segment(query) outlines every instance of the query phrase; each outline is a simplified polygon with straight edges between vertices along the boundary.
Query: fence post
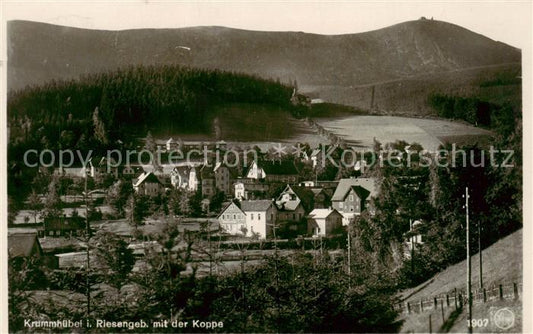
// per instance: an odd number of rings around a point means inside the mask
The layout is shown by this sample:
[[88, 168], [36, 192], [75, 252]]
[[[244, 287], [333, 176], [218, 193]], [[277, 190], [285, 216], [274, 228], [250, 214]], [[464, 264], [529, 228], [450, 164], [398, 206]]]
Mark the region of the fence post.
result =
[[421, 298], [420, 303], [420, 311], [422, 314], [423, 310], [423, 301]]
[[411, 313], [410, 304], [411, 303], [407, 302], [407, 311], [409, 315]]
[[432, 325], [431, 314], [429, 314], [429, 333], [432, 333]]
[[513, 283], [514, 298], [515, 300], [518, 299], [519, 295], [518, 297], [518, 288], [517, 283]]
[[486, 289], [484, 287], [483, 289], [483, 302], [486, 303], [487, 299]]
[[499, 286], [499, 295], [501, 301], [503, 298], [503, 286], [501, 283]]
[[441, 308], [442, 322], [444, 325], [445, 319], [443, 305], [443, 299], [440, 300]]
[[454, 299], [455, 309], [459, 308], [458, 307], [457, 292], [457, 288], [455, 288], [454, 291]]
[[450, 306], [449, 296], [447, 293], [446, 298], [446, 303], [448, 309]]
[[437, 309], [438, 307], [437, 297], [434, 297], [434, 309]]
[[462, 310], [463, 305], [463, 301], [462, 294], [459, 294], [459, 306]]

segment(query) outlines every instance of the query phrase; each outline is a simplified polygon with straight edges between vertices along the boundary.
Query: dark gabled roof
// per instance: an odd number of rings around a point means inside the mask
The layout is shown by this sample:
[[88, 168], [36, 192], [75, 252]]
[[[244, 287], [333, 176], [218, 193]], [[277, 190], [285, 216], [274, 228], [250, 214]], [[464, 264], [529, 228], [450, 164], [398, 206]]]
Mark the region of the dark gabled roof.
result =
[[365, 189], [369, 192], [371, 197], [377, 197], [377, 192], [375, 184], [375, 180], [372, 178], [348, 178], [346, 179], [341, 179], [338, 184], [337, 188], [336, 188], [331, 201], [342, 201], [352, 186], [359, 186]]
[[321, 193], [324, 194], [327, 200], [331, 199], [333, 192], [334, 188], [333, 190], [330, 188], [310, 188], [310, 189], [313, 193], [315, 196], [315, 197]]
[[[350, 189], [354, 191], [358, 196], [360, 199], [365, 200], [368, 196], [370, 193], [369, 191], [364, 188], [360, 186], [352, 186]], [[348, 191], [346, 195], [350, 193]]]
[[258, 211], [267, 211], [269, 207], [273, 205], [273, 201], [271, 200], [248, 200], [246, 201], [242, 201], [241, 204], [241, 209], [243, 212]]
[[157, 183], [161, 184], [160, 180], [151, 172], [146, 172], [142, 174], [141, 174], [134, 183], [134, 186], [138, 186], [145, 182], [156, 183]]
[[311, 189], [306, 187], [295, 186], [291, 186], [291, 187], [296, 195], [301, 201], [304, 208], [306, 212], [310, 212], [314, 207], [314, 199], [315, 195]]
[[262, 168], [267, 175], [297, 175], [298, 171], [295, 166], [293, 161], [282, 161], [279, 160], [275, 161], [258, 161], [258, 166]]
[[37, 231], [31, 231], [25, 232], [16, 232], [14, 233], [8, 232], [8, 252], [9, 256], [14, 257], [27, 257], [33, 255], [32, 252], [36, 245], [39, 254], [43, 254], [42, 249], [37, 236]]

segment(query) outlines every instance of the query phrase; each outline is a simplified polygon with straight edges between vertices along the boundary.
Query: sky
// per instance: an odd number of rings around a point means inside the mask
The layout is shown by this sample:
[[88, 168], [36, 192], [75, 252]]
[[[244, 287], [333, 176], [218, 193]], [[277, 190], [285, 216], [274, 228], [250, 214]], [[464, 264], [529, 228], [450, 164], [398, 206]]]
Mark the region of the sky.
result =
[[310, 2], [295, 1], [287, 2], [252, 2], [206, 1], [202, 2], [152, 1], [99, 1], [95, 2], [67, 1], [8, 1], [3, 2], [2, 15], [4, 20], [23, 19], [84, 28], [115, 30], [138, 28], [170, 28], [205, 25], [215, 25], [254, 30], [297, 31], [325, 34], [357, 33], [381, 28], [405, 21], [415, 20], [423, 16], [460, 25], [495, 40], [523, 49], [531, 43], [531, 31], [532, 1], [419, 1], [355, 1], [333, 2], [320, 1]]

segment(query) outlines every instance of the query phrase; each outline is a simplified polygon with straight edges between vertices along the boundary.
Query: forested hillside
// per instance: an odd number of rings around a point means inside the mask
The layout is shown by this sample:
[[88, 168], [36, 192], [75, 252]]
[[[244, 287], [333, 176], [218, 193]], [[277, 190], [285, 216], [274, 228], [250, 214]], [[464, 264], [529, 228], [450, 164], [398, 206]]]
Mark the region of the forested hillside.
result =
[[75, 147], [79, 149], [101, 147], [106, 147], [119, 139], [123, 141], [129, 138], [143, 137], [149, 129], [156, 134], [161, 131], [199, 133], [210, 131], [213, 110], [215, 106], [231, 103], [247, 103], [289, 108], [293, 89], [279, 83], [246, 75], [213, 70], [191, 69], [177, 66], [147, 67], [138, 66], [101, 74], [88, 75], [76, 81], [52, 81], [42, 86], [28, 88], [12, 93], [8, 97], [8, 123], [10, 130], [10, 147], [22, 149], [25, 147], [54, 149]]

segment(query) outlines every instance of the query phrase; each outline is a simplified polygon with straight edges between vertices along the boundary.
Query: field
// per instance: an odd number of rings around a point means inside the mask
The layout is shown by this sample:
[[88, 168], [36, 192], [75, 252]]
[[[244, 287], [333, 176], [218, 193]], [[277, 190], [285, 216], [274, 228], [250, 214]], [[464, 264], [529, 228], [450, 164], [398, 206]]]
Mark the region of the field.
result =
[[[460, 122], [431, 118], [413, 118], [407, 117], [367, 115], [363, 112], [348, 107], [326, 103], [314, 105], [311, 111], [311, 117], [325, 129], [342, 138], [351, 145], [367, 148], [372, 148], [374, 137], [383, 144], [400, 140], [404, 140], [410, 143], [416, 142], [422, 145], [426, 150], [435, 150], [445, 142], [461, 144], [479, 142], [487, 142], [486, 138], [492, 135], [490, 131]], [[329, 139], [318, 134], [316, 129], [309, 126], [304, 120], [300, 120], [292, 116], [289, 111], [269, 106], [256, 106], [248, 104], [232, 104], [218, 108], [213, 114], [213, 130], [211, 134], [185, 135], [177, 133], [171, 135], [174, 139], [178, 138], [195, 141], [222, 140], [243, 147], [257, 145], [264, 150], [278, 143], [309, 143], [312, 147], [329, 143]]]
[[464, 136], [469, 136], [472, 141], [478, 140], [478, 137], [491, 136], [490, 131], [462, 123], [443, 120], [401, 117], [391, 116], [355, 116], [351, 117], [338, 119], [318, 119], [317, 121], [326, 129], [331, 131], [344, 139], [351, 144], [364, 147], [372, 147], [374, 138], [383, 144], [400, 140], [404, 140], [410, 143], [416, 142], [422, 145], [426, 150], [435, 150], [446, 141], [453, 143], [455, 138], [457, 137], [464, 141]]

